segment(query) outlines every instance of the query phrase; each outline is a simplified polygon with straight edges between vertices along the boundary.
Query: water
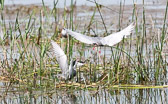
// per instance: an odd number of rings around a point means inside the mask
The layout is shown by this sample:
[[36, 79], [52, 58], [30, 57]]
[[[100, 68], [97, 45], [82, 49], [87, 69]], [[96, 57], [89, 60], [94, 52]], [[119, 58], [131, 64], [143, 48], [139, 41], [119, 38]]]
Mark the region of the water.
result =
[[[24, 93], [21, 91], [12, 91], [2, 98], [0, 98], [0, 103], [3, 104], [7, 103], [8, 104], [18, 104], [25, 103], [38, 104], [42, 102], [44, 104], [48, 103], [55, 104], [100, 104], [167, 104], [168, 102], [167, 95], [168, 97], [168, 89], [124, 89], [126, 90], [120, 89], [117, 90], [113, 89], [99, 89], [95, 91], [83, 90], [78, 90], [67, 92], [58, 90], [48, 91], [49, 92], [42, 91], [44, 92], [38, 91], [28, 91]], [[1, 91], [1, 95], [3, 95], [6, 93]]]
[[[42, 0], [5, 0], [5, 5], [20, 4], [27, 5], [32, 4], [36, 4], [40, 5], [38, 4], [42, 5], [42, 1], [41, 3]], [[99, 4], [106, 5], [119, 5], [120, 3], [121, 2], [119, 1], [124, 2], [124, 0], [96, 0]], [[94, 6], [95, 4], [86, 0], [72, 0], [77, 3], [75, 4], [78, 5], [83, 5]], [[133, 3], [138, 4], [142, 4], [142, 0], [125, 0], [125, 4], [128, 5], [132, 5]], [[155, 0], [145, 0], [145, 4], [152, 4], [156, 2], [157, 4], [159, 3], [163, 3], [161, 2], [165, 0], [162, 0], [161, 1]], [[45, 4], [51, 7], [52, 9], [53, 5], [54, 0], [44, 0]], [[63, 8], [64, 6], [64, 0], [58, 0], [58, 6], [56, 7]], [[70, 6], [71, 2], [71, 0], [66, 0], [66, 6]], [[91, 0], [93, 1], [95, 0]]]

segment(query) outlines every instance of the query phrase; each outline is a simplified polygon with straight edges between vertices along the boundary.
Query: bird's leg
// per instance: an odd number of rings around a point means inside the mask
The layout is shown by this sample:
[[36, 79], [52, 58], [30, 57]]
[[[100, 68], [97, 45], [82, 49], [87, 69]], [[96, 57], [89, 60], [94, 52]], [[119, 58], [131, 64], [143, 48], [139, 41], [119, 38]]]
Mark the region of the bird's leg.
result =
[[97, 58], [99, 58], [102, 63], [101, 55], [100, 57], [101, 53], [101, 49], [100, 51], [101, 47], [101, 44], [99, 49], [98, 45], [94, 44], [93, 50], [94, 50], [93, 54], [94, 52], [94, 61], [97, 54], [98, 55]]
[[99, 60], [100, 58], [101, 63], [103, 63], [103, 61], [101, 57], [101, 46], [100, 46], [97, 52], [98, 56]]
[[92, 49], [95, 50], [95, 49], [97, 45], [95, 43], [94, 46]]
[[[99, 45], [94, 44], [94, 47], [92, 49], [96, 51], [97, 51], [97, 46]], [[99, 49], [98, 53], [100, 54], [101, 52]]]

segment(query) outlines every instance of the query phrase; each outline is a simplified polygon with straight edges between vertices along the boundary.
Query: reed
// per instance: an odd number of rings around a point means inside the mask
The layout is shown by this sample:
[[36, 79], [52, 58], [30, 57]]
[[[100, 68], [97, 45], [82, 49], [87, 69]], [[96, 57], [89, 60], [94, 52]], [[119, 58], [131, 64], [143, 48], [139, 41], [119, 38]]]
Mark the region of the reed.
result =
[[0, 2], [1, 8], [2, 11], [4, 7], [4, 0], [1, 0]]

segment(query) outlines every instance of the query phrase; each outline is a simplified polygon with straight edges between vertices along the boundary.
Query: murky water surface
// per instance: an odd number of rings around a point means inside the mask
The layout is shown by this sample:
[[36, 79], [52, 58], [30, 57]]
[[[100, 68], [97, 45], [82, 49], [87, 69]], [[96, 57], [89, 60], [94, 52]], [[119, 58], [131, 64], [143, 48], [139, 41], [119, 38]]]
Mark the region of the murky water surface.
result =
[[1, 94], [0, 103], [3, 104], [16, 104], [29, 103], [33, 104], [40, 103], [44, 104], [48, 103], [63, 104], [107, 104], [152, 104], [159, 104], [157, 103], [167, 104], [168, 102], [167, 96], [168, 92], [168, 90], [166, 89], [126, 89], [124, 90], [120, 89], [116, 90], [112, 89], [108, 90], [104, 89], [100, 89], [95, 91], [82, 90], [68, 91], [62, 91], [58, 90], [58, 92], [56, 89], [52, 91], [35, 91], [31, 92], [27, 91], [22, 91], [16, 90], [11, 91], [6, 95], [5, 96], [6, 92], [1, 90], [0, 92]]
[[[101, 0], [96, 0], [99, 3], [103, 5], [119, 5], [120, 3], [120, 1], [125, 3], [127, 5], [131, 5], [135, 3], [136, 4], [142, 4], [142, 0], [103, 0], [105, 1]], [[5, 0], [5, 4], [7, 5], [18, 4], [28, 5], [29, 4], [37, 4], [35, 5], [40, 4], [41, 6], [41, 2], [42, 0]], [[95, 6], [93, 5], [95, 4], [86, 0], [73, 0], [78, 6], [81, 5]], [[70, 6], [71, 2], [71, 0], [65, 0], [66, 2], [65, 4], [64, 0], [58, 0], [58, 6], [59, 7], [61, 8], [65, 6], [63, 5]], [[166, 2], [163, 0], [145, 0], [145, 4], [151, 4], [155, 3], [158, 4], [158, 3], [160, 4]], [[43, 0], [46, 5], [51, 6], [49, 7], [53, 7], [53, 4], [54, 0], [47, 0]], [[57, 0], [55, 0], [56, 2]], [[93, 1], [95, 0], [93, 0], [91, 0]]]

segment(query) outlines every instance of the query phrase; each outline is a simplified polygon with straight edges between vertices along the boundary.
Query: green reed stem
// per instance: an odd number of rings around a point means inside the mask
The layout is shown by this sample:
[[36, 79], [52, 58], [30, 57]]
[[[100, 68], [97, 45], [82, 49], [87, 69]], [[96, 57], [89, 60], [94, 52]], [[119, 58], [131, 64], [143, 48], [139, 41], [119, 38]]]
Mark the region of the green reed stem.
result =
[[164, 22], [162, 30], [161, 43], [161, 52], [163, 47], [163, 46], [166, 33], [165, 35], [165, 28], [167, 17], [168, 4], [168, 1], [167, 1], [165, 13], [164, 20]]
[[[71, 0], [71, 6], [70, 19], [70, 25], [72, 29], [73, 32], [73, 26], [74, 28], [73, 23], [74, 25], [73, 20], [73, 15], [74, 7], [73, 0]], [[69, 39], [69, 60], [72, 55], [73, 53], [73, 45], [74, 43], [73, 38], [72, 40], [70, 36]]]
[[4, 6], [4, 0], [0, 0], [1, 9], [3, 10]]

